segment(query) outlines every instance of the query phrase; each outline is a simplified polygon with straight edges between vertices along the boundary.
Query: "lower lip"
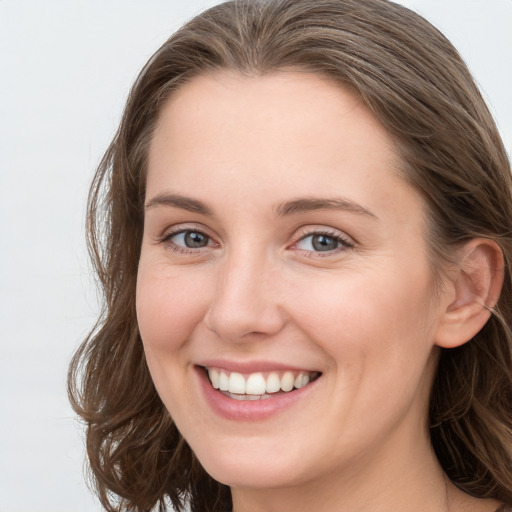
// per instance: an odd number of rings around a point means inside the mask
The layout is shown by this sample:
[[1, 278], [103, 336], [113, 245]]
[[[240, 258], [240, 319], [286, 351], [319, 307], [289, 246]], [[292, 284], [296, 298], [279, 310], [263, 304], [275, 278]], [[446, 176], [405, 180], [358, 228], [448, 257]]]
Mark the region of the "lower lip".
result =
[[266, 399], [258, 400], [238, 400], [230, 398], [219, 391], [213, 388], [202, 367], [195, 367], [203, 393], [209, 405], [215, 413], [226, 419], [240, 421], [261, 421], [272, 417], [288, 409], [298, 402], [305, 399], [308, 394], [315, 388], [319, 378], [302, 388], [294, 390], [290, 392], [279, 394]]

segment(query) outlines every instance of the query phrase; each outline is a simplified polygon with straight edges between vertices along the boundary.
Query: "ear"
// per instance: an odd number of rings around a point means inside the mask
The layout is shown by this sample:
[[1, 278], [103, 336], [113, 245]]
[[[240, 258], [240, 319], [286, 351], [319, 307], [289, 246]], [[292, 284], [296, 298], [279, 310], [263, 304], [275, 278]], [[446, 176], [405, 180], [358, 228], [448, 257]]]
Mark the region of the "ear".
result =
[[480, 238], [471, 240], [458, 251], [458, 264], [448, 278], [445, 303], [443, 307], [441, 320], [436, 331], [435, 344], [440, 347], [447, 348], [452, 348], [462, 345], [474, 337], [482, 328], [490, 318], [491, 310], [496, 304], [499, 298], [504, 277], [504, 263], [502, 251], [497, 243], [487, 239]]

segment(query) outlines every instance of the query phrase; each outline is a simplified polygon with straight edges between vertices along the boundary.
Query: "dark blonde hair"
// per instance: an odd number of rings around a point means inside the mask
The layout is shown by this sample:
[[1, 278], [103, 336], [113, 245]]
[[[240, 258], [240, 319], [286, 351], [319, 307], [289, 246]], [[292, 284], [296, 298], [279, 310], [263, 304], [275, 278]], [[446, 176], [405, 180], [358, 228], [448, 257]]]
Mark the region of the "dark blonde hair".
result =
[[263, 75], [287, 67], [325, 76], [356, 92], [394, 139], [403, 161], [402, 176], [422, 194], [428, 211], [430, 258], [434, 269], [441, 269], [453, 248], [475, 237], [486, 237], [499, 243], [506, 261], [505, 280], [501, 296], [489, 322], [471, 341], [456, 349], [442, 351], [431, 397], [430, 419], [432, 443], [444, 470], [454, 483], [470, 494], [512, 502], [512, 360], [511, 353], [512, 295], [510, 267], [512, 252], [512, 185], [508, 158], [491, 116], [461, 57], [444, 36], [416, 13], [386, 0], [241, 0], [221, 4], [196, 17], [164, 43], [141, 72], [132, 89], [118, 131], [95, 175], [88, 202], [88, 239], [93, 262], [104, 293], [104, 310], [99, 322], [74, 356], [69, 372], [69, 390], [72, 404], [87, 426], [87, 450], [95, 487], [107, 511], [164, 509], [169, 500], [178, 511], [188, 502], [192, 511], [223, 511], [231, 509], [230, 490], [207, 475], [174, 425], [155, 390], [145, 360], [135, 313], [136, 276], [143, 228], [143, 210], [148, 147], [160, 111], [169, 95], [195, 76], [224, 69], [248, 75]]

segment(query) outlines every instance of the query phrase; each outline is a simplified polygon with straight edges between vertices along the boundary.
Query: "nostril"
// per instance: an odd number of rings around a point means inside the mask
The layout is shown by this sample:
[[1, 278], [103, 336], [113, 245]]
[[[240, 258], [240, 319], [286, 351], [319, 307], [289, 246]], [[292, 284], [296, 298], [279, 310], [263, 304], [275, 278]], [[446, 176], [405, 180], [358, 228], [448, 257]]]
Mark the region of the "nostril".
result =
[[204, 316], [203, 322], [207, 329], [225, 341], [255, 341], [277, 333], [284, 327], [286, 317], [284, 310], [275, 298], [275, 292], [276, 280], [270, 280], [263, 260], [246, 250], [243, 254], [231, 254], [217, 278], [216, 288]]
[[243, 310], [242, 307], [235, 307], [233, 310], [226, 313], [221, 313], [218, 311], [210, 312], [204, 319], [204, 324], [209, 331], [213, 333], [221, 339], [230, 342], [252, 342], [265, 339], [269, 336], [275, 335], [280, 332], [286, 323], [278, 311], [274, 312], [268, 311], [255, 311]]

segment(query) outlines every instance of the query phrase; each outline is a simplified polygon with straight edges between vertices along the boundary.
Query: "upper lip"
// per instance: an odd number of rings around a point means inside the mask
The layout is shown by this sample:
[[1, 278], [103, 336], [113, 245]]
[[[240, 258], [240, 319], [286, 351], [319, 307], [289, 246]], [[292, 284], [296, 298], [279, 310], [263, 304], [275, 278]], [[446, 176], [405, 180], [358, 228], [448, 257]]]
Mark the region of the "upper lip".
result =
[[216, 359], [198, 361], [197, 366], [223, 369], [229, 372], [237, 372], [243, 374], [247, 374], [259, 372], [282, 371], [295, 371], [316, 372], [316, 369], [310, 369], [305, 367], [286, 364], [286, 363], [267, 361], [235, 361]]

